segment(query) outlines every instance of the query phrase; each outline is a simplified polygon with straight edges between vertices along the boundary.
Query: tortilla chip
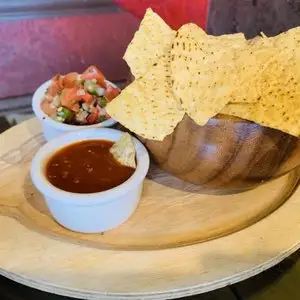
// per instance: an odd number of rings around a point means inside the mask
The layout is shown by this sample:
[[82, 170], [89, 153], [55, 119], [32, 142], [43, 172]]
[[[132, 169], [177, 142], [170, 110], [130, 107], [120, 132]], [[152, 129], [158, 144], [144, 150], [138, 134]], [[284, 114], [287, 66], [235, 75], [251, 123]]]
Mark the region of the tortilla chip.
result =
[[246, 41], [243, 36], [235, 37], [229, 43], [230, 37], [226, 36], [223, 39], [206, 35], [203, 31], [194, 25], [189, 24], [183, 26], [179, 31], [173, 43], [171, 53], [172, 58], [171, 65], [172, 74], [174, 82], [173, 85], [173, 92], [175, 96], [180, 102], [186, 113], [199, 125], [205, 125], [209, 119], [219, 113], [227, 103], [231, 100], [232, 88], [236, 81], [235, 64], [236, 54], [228, 45], [235, 45], [239, 50], [239, 47], [245, 47]]
[[135, 161], [136, 153], [135, 146], [132, 138], [130, 134], [126, 133], [125, 132], [117, 142], [113, 144], [109, 151], [113, 156], [121, 165], [129, 167], [136, 169], [136, 159]]
[[274, 47], [275, 47], [281, 50], [288, 49], [296, 49], [299, 47], [300, 43], [300, 27], [296, 27], [291, 29], [276, 36], [265, 39], [267, 40], [272, 43], [273, 43]]
[[141, 78], [136, 80], [124, 89], [120, 95], [107, 105], [107, 110], [110, 116], [119, 122], [133, 132], [147, 139], [162, 140], [168, 135], [172, 133], [177, 124], [182, 120], [184, 113], [173, 96], [170, 87], [171, 83], [170, 72], [170, 56], [165, 56], [160, 59], [159, 63], [155, 65]]
[[107, 109], [110, 115], [130, 130], [147, 139], [163, 140], [165, 136], [171, 133], [186, 112], [198, 125], [205, 125], [209, 119], [220, 113], [236, 116], [295, 135], [300, 137], [300, 50], [300, 27], [292, 29], [277, 36], [269, 38], [263, 35], [247, 41], [242, 33], [218, 36], [209, 36], [195, 24], [187, 24], [181, 27], [176, 34], [163, 21], [160, 17], [148, 9], [139, 29], [123, 57], [131, 68], [133, 74], [137, 79], [122, 92], [115, 100], [108, 104]]
[[280, 130], [287, 133], [300, 138], [300, 127], [299, 120], [300, 114], [296, 113], [291, 116], [287, 114], [289, 114], [291, 110], [286, 106], [283, 108], [278, 109], [278, 105], [273, 106], [268, 104], [255, 103], [257, 104], [229, 104], [223, 109], [221, 113], [231, 115], [245, 119], [260, 124], [260, 125]]
[[[217, 71], [226, 70], [226, 73], [223, 72], [224, 76], [226, 74], [228, 82], [231, 86], [231, 89], [228, 97], [230, 97], [229, 103], [254, 103], [259, 101], [260, 97], [259, 82], [255, 81], [260, 70], [260, 66], [259, 62], [262, 61], [265, 63], [264, 57], [261, 55], [267, 51], [262, 51], [259, 55], [250, 47], [243, 34], [239, 33], [240, 34], [224, 35], [216, 37], [214, 36], [209, 36], [210, 49], [214, 50], [214, 60], [216, 64]], [[215, 49], [221, 48], [217, 53]], [[227, 68], [231, 73], [229, 74]]]
[[146, 13], [140, 25], [139, 30], [135, 34], [133, 39], [129, 45], [123, 57], [129, 66], [133, 75], [137, 79], [143, 76], [160, 58], [166, 51], [166, 49], [169, 49], [175, 36], [176, 32], [169, 27], [160, 17], [149, 8]]
[[261, 77], [263, 73], [268, 68], [268, 64], [273, 60], [273, 57], [277, 55], [277, 51], [273, 44], [267, 38], [263, 38], [259, 37], [252, 41], [247, 42], [247, 46], [243, 49], [242, 49], [237, 53], [235, 65], [236, 80], [232, 90], [232, 94], [231, 95], [232, 99], [229, 103], [253, 103], [258, 102], [261, 98], [262, 92]]
[[255, 122], [262, 125], [283, 131], [292, 135], [299, 137], [300, 133], [300, 65], [299, 54], [295, 54], [292, 48], [281, 49], [277, 48], [277, 55], [273, 57], [259, 77], [262, 91], [260, 101], [252, 105], [238, 104], [228, 104], [222, 111], [222, 113], [232, 115]]

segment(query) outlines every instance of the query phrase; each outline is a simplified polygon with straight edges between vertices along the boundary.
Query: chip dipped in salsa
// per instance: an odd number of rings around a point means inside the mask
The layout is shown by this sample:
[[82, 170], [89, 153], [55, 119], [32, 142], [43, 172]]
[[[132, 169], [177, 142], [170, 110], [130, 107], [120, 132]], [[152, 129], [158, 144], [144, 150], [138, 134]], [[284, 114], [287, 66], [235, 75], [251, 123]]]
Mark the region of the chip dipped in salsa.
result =
[[47, 178], [52, 185], [62, 190], [74, 193], [95, 193], [105, 191], [113, 188], [123, 183], [133, 175], [135, 169], [121, 164], [116, 160], [109, 150], [115, 144], [113, 141], [103, 140], [88, 140], [71, 144], [59, 150], [51, 156], [46, 165], [45, 173]]

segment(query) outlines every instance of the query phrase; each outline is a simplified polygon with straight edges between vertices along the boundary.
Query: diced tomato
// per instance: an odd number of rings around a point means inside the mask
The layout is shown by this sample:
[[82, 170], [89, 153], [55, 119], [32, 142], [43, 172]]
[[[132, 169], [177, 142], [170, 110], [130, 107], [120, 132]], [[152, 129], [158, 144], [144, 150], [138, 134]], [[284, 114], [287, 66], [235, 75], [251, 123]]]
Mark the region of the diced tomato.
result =
[[58, 86], [57, 88], [57, 84], [52, 82], [49, 86], [47, 90], [46, 94], [52, 97], [54, 97], [59, 91]]
[[51, 83], [48, 88], [46, 94], [52, 97], [56, 96], [57, 94], [63, 90], [63, 86], [62, 77], [61, 75], [56, 75], [51, 79]]
[[87, 118], [87, 123], [91, 125], [96, 124], [98, 120], [98, 116], [94, 114], [90, 114]]
[[54, 82], [52, 81], [48, 88], [47, 87], [47, 91], [46, 94], [52, 97], [54, 97], [63, 89], [60, 89], [57, 83], [58, 82]]
[[96, 79], [98, 84], [102, 87], [105, 88], [106, 88], [106, 85], [105, 78], [102, 72], [94, 66], [91, 66], [87, 68], [82, 75], [82, 79], [85, 80], [89, 80]]
[[77, 102], [76, 104], [74, 104], [70, 107], [72, 108], [68, 108], [71, 110], [76, 113], [77, 112], [80, 110], [80, 106]]
[[62, 76], [59, 74], [55, 75], [52, 79], [52, 82], [56, 83], [56, 84], [59, 89], [63, 89], [64, 87], [63, 80], [63, 76]]
[[90, 114], [87, 118], [87, 123], [91, 125], [97, 123], [98, 120], [98, 116], [94, 114]]
[[62, 93], [60, 100], [61, 100], [61, 105], [64, 106], [73, 111], [76, 112], [80, 109], [78, 102], [81, 98], [83, 96], [78, 96], [77, 93], [78, 89], [75, 87], [73, 88], [65, 88]]
[[100, 113], [100, 109], [96, 107], [95, 106], [92, 110], [93, 115], [94, 114], [97, 114], [99, 117]]
[[98, 122], [100, 117], [100, 110], [98, 108], [94, 107], [91, 114], [87, 117], [87, 120], [88, 124], [94, 124]]
[[86, 93], [80, 97], [82, 98], [82, 99], [85, 103], [90, 104], [93, 102], [94, 98], [91, 94], [87, 93]]
[[77, 79], [79, 74], [76, 72], [71, 72], [73, 73], [69, 73], [63, 77], [63, 84], [65, 88], [71, 88], [76, 86], [77, 84]]
[[41, 108], [45, 114], [48, 114], [46, 115], [51, 116], [56, 113], [56, 108], [51, 106], [51, 101], [50, 103], [47, 99], [43, 99], [45, 100], [42, 100], [41, 104]]
[[115, 98], [120, 94], [120, 89], [118, 88], [113, 87], [110, 85], [108, 85], [106, 91], [105, 89], [104, 95], [107, 101], [108, 102], [109, 102]]

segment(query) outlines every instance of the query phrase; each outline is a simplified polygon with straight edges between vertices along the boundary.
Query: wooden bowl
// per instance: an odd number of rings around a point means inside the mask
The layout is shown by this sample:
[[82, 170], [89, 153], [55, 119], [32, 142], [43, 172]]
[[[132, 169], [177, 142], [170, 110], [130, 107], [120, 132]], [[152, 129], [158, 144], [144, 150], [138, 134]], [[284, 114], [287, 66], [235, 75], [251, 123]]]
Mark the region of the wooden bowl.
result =
[[199, 126], [185, 114], [184, 119], [180, 122], [173, 133], [165, 138], [162, 142], [139, 138], [145, 144], [157, 166], [183, 180], [209, 189], [222, 190], [232, 190], [236, 191], [250, 189], [267, 181], [278, 177], [287, 173], [300, 165], [300, 139], [275, 129], [267, 128], [246, 120], [223, 115], [219, 115], [212, 119], [204, 126]]

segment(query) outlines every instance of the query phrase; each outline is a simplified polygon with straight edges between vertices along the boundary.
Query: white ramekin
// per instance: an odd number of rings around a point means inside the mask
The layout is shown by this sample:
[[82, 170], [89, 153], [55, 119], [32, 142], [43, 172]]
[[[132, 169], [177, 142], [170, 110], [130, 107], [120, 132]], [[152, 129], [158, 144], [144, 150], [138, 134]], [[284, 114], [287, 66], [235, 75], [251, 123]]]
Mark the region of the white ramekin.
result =
[[[32, 103], [32, 108], [37, 118], [41, 121], [42, 125], [43, 133], [46, 140], [48, 141], [64, 133], [71, 131], [75, 131], [83, 129], [92, 128], [96, 128], [109, 127], [114, 125], [117, 122], [111, 118], [101, 123], [96, 124], [92, 125], [70, 125], [58, 122], [49, 117], [47, 114], [45, 114], [41, 108], [41, 101], [43, 100], [45, 93], [51, 82], [51, 79], [42, 84], [35, 92], [33, 96]], [[112, 86], [116, 87], [116, 85], [108, 81]]]
[[56, 221], [63, 226], [73, 231], [88, 233], [92, 233], [103, 232], [116, 227], [123, 223], [133, 214], [137, 207], [140, 200], [144, 180], [149, 168], [149, 156], [147, 150], [138, 140], [134, 138], [135, 148], [136, 146], [137, 167], [132, 176], [124, 183], [112, 189], [103, 192], [86, 194], [71, 193], [61, 190], [50, 184], [45, 175], [45, 165], [48, 160], [56, 151], [69, 144], [85, 140], [101, 139], [115, 141], [119, 139], [123, 132], [117, 130], [105, 128], [96, 129], [94, 128], [64, 134], [52, 140], [43, 146], [36, 154], [32, 161], [31, 168], [31, 177], [35, 186], [43, 195], [50, 211]]

